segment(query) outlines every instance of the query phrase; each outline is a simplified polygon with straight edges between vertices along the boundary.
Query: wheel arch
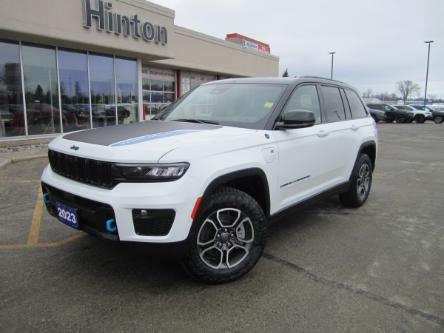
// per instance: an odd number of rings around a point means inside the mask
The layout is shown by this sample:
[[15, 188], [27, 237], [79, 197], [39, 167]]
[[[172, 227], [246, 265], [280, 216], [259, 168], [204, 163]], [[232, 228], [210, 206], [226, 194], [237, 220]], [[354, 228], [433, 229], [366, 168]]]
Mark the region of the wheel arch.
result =
[[376, 158], [376, 142], [372, 140], [362, 143], [359, 149], [358, 153], [356, 157], [355, 164], [355, 166], [360, 156], [363, 152], [369, 156], [372, 163], [372, 170], [376, 169], [375, 168]]
[[206, 188], [202, 196], [202, 203], [218, 188], [224, 186], [232, 187], [243, 191], [251, 196], [256, 200], [263, 210], [265, 215], [268, 217], [270, 216], [270, 192], [267, 177], [264, 171], [259, 168], [248, 168], [221, 175], [212, 180]]

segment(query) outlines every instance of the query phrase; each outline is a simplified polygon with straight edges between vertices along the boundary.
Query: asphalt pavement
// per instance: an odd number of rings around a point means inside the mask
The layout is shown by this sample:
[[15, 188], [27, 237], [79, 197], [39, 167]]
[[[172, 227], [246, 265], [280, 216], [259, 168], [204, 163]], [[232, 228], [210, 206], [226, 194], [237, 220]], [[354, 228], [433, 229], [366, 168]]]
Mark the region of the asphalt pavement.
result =
[[173, 259], [143, 247], [124, 244], [109, 243], [69, 228], [50, 216], [42, 207], [39, 195], [39, 177], [48, 160], [43, 158], [11, 163], [0, 169], [0, 332], [61, 331], [134, 332], [345, 332], [444, 332], [444, 125], [422, 124], [379, 124], [380, 146], [371, 195], [366, 205], [358, 209], [343, 209], [336, 197], [321, 201], [282, 219], [271, 227], [265, 255], [247, 276], [232, 283], [214, 286], [204, 285], [191, 280]]

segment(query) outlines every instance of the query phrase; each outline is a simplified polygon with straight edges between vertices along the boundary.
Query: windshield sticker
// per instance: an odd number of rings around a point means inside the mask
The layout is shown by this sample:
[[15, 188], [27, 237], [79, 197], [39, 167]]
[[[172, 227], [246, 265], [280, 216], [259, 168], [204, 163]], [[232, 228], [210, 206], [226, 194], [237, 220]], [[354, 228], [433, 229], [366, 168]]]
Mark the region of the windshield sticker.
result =
[[198, 132], [202, 130], [176, 130], [174, 131], [164, 132], [137, 137], [117, 142], [110, 145], [112, 147], [116, 147], [136, 144], [154, 140], [186, 134], [194, 132]]
[[273, 106], [273, 102], [265, 102], [263, 107], [267, 109], [271, 109]]

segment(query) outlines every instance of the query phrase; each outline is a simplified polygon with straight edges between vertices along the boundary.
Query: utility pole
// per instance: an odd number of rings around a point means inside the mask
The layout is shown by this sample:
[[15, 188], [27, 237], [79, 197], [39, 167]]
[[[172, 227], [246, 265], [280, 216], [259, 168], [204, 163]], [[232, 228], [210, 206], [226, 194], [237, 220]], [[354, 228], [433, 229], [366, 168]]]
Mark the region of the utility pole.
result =
[[337, 53], [333, 51], [328, 53], [331, 55], [331, 73], [330, 78], [333, 79], [333, 75], [334, 61], [334, 54]]
[[428, 44], [428, 49], [427, 62], [426, 75], [425, 88], [424, 103], [424, 107], [425, 109], [427, 98], [427, 93], [428, 83], [429, 67], [430, 53], [431, 43], [435, 42], [432, 40], [428, 41], [425, 41], [426, 44]]

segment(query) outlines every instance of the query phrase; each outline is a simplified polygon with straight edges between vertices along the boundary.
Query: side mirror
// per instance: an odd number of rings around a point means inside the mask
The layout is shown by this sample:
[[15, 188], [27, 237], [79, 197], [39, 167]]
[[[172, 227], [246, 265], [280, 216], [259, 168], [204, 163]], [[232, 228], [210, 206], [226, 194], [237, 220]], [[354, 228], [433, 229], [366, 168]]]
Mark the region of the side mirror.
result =
[[314, 125], [316, 121], [314, 113], [310, 111], [295, 109], [297, 110], [291, 110], [284, 113], [281, 117], [280, 121], [276, 123], [276, 129], [293, 129], [310, 127]]

